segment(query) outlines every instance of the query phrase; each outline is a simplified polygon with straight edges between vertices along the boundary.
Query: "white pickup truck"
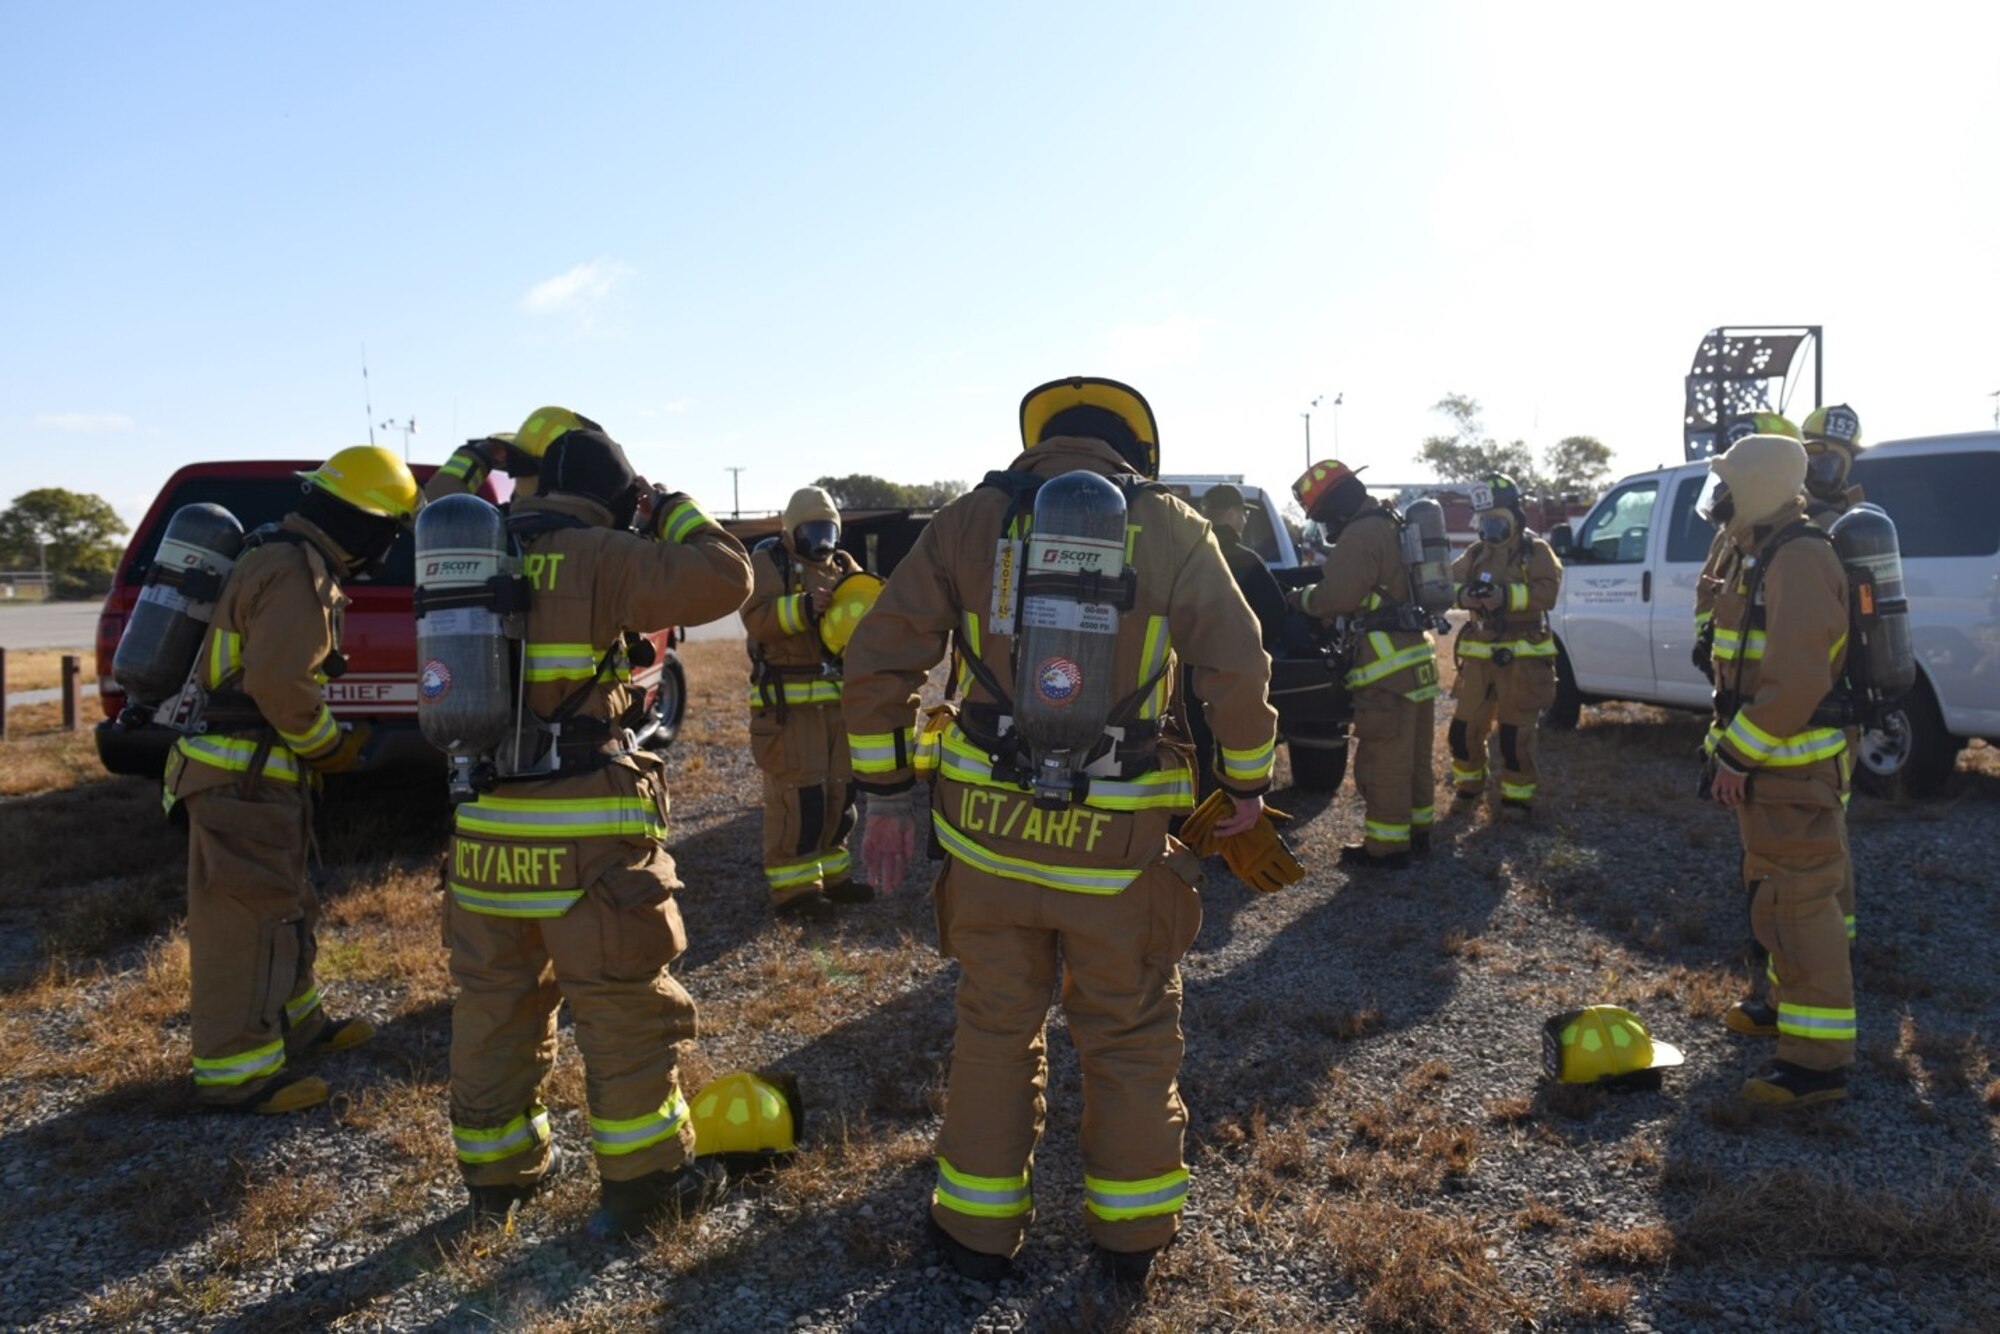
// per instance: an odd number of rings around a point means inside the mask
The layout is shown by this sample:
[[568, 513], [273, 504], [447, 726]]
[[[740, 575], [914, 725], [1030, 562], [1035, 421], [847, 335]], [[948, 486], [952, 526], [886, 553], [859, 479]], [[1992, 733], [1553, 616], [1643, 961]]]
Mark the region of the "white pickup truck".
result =
[[[1941, 789], [1967, 739], [2000, 740], [2000, 432], [1889, 441], [1863, 451], [1851, 477], [1897, 523], [1920, 679], [1882, 730], [1866, 734], [1860, 749], [1860, 778], [1871, 790], [1926, 794]], [[1552, 727], [1574, 726], [1584, 703], [1615, 699], [1707, 710], [1711, 686], [1692, 663], [1694, 586], [1713, 533], [1693, 509], [1709, 469], [1704, 461], [1627, 476], [1610, 488], [1573, 532], [1561, 527], [1550, 538], [1566, 565], [1562, 593], [1550, 619], [1559, 646], [1557, 699], [1546, 717]]]

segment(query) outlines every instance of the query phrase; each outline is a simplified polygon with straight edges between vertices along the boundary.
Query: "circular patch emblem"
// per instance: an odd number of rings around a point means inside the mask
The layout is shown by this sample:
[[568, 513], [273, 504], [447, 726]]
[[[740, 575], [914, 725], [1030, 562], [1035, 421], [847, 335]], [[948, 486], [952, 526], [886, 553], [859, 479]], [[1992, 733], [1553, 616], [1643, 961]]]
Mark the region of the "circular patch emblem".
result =
[[1036, 674], [1036, 689], [1042, 700], [1059, 707], [1067, 706], [1075, 699], [1083, 684], [1083, 674], [1078, 665], [1067, 658], [1053, 657], [1044, 661], [1038, 668]]
[[452, 675], [446, 664], [440, 660], [432, 659], [425, 662], [421, 668], [418, 688], [421, 698], [435, 701], [447, 694], [452, 684]]

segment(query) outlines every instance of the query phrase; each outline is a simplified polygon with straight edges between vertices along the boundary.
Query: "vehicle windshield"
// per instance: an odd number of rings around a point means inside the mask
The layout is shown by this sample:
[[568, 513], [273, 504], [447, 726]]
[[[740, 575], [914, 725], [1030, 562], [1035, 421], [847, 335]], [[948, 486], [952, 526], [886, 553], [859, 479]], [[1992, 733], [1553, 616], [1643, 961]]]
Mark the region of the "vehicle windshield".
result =
[[[196, 476], [186, 479], [176, 486], [158, 511], [159, 518], [154, 526], [136, 537], [134, 558], [123, 576], [126, 586], [140, 585], [155, 556], [166, 524], [176, 510], [188, 504], [215, 503], [228, 510], [243, 526], [246, 532], [268, 523], [275, 523], [299, 504], [301, 483], [289, 476], [242, 478]], [[409, 587], [413, 582], [413, 543], [407, 535], [397, 541], [380, 576], [364, 582], [377, 587]]]

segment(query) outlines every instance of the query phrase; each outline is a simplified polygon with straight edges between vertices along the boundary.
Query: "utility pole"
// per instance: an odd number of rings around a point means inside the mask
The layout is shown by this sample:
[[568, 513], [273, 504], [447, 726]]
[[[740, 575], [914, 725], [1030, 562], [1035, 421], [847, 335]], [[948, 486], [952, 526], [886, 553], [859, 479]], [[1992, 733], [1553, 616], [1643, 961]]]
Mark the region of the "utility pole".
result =
[[726, 466], [726, 470], [732, 473], [732, 518], [740, 519], [740, 473], [746, 470], [746, 466]]
[[1344, 401], [1344, 391], [1337, 391], [1333, 401], [1334, 449], [1335, 458], [1338, 458], [1340, 451], [1339, 426], [1339, 410]]
[[1310, 469], [1313, 462], [1310, 434], [1311, 409], [1316, 408], [1325, 396], [1320, 394], [1311, 400], [1306, 411], [1300, 414], [1304, 422], [1304, 428], [1306, 459], [1306, 467]]
[[419, 433], [416, 421], [412, 417], [400, 422], [393, 418], [386, 420], [380, 424], [381, 429], [402, 431], [403, 439], [404, 461], [409, 462], [410, 457], [409, 440], [412, 435]]

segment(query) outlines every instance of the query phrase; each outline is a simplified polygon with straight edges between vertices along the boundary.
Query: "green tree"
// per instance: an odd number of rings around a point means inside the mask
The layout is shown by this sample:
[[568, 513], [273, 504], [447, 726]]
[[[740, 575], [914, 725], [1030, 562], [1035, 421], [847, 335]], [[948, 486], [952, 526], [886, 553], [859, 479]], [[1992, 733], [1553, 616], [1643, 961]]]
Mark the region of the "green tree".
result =
[[917, 485], [897, 483], [872, 475], [856, 474], [840, 477], [820, 477], [813, 484], [827, 490], [840, 508], [897, 508], [934, 509], [963, 493], [968, 488], [960, 481], [938, 481]]
[[1592, 436], [1569, 436], [1547, 448], [1544, 455], [1549, 488], [1557, 495], [1585, 494], [1594, 495], [1602, 490], [1611, 478], [1612, 450]]
[[99, 595], [107, 590], [123, 546], [118, 539], [128, 531], [110, 504], [98, 496], [54, 488], [42, 488], [22, 494], [0, 515], [0, 566], [22, 569], [40, 569], [45, 561], [56, 597], [75, 598]]
[[1486, 433], [1478, 402], [1465, 394], [1446, 394], [1431, 409], [1448, 419], [1452, 432], [1428, 437], [1420, 447], [1419, 456], [1444, 482], [1468, 484], [1496, 471], [1513, 477], [1520, 486], [1533, 491], [1540, 488], [1541, 478], [1531, 448], [1520, 440], [1503, 445]]

